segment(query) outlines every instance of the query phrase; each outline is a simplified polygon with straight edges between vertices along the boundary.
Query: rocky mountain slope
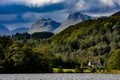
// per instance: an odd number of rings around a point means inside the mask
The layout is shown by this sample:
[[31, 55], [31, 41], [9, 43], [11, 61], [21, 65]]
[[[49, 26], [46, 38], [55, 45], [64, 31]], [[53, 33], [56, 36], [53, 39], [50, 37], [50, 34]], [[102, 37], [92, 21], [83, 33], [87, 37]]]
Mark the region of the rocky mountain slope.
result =
[[29, 31], [27, 32], [31, 34], [35, 32], [52, 32], [61, 25], [60, 24], [60, 23], [57, 22], [52, 20], [53, 19], [48, 19], [50, 18], [46, 19], [44, 19], [46, 18], [42, 19], [33, 24]]
[[54, 32], [54, 33], [58, 33], [70, 26], [73, 25], [77, 24], [78, 23], [83, 21], [84, 20], [92, 19], [94, 18], [85, 14], [83, 14], [79, 12], [75, 12], [75, 13], [70, 14], [67, 19], [67, 20], [62, 23]]

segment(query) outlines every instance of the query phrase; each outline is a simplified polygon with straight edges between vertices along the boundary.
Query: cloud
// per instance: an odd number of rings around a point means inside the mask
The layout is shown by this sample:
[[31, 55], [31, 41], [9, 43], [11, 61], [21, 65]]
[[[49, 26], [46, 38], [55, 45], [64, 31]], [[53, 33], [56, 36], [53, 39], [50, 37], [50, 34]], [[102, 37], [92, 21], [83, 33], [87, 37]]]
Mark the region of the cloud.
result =
[[44, 5], [53, 4], [59, 3], [65, 1], [63, 0], [2, 0], [0, 3], [2, 5], [16, 4], [22, 4], [30, 6], [38, 6], [39, 7]]
[[9, 24], [5, 23], [7, 24], [2, 24], [6, 27], [11, 31], [15, 29], [23, 27], [30, 28], [30, 25], [31, 27], [32, 23], [13, 23]]
[[101, 0], [101, 1], [104, 5], [113, 6], [114, 6], [114, 4], [113, 0]]
[[10, 14], [0, 15], [0, 24], [5, 24], [5, 23], [9, 24], [18, 23], [26, 23], [36, 21], [40, 19], [42, 15], [43, 14], [37, 13], [26, 13], [22, 14]]
[[30, 28], [32, 24], [39, 20], [43, 18], [50, 18], [58, 22], [61, 22], [66, 19], [66, 18], [68, 14], [69, 13], [67, 13], [64, 11], [55, 11], [53, 12], [46, 13], [42, 14], [44, 13], [39, 13], [31, 12], [20, 14], [8, 14], [0, 15], [0, 24], [2, 24], [6, 26], [7, 28], [11, 30], [22, 27], [29, 27]]
[[1, 14], [0, 17], [0, 24], [1, 24], [10, 23], [8, 24], [15, 23], [21, 23], [34, 22], [43, 18], [51, 18], [59, 22], [61, 22], [66, 19], [66, 18], [69, 13], [65, 12], [67, 11], [62, 10], [60, 11], [46, 12], [44, 14], [42, 13], [31, 12], [21, 13], [17, 14], [19, 13], [15, 14], [17, 13], [13, 14]]
[[30, 6], [16, 4], [12, 5], [0, 6], [0, 14], [17, 14], [21, 13], [34, 12], [40, 13], [49, 12], [60, 10], [64, 9], [64, 4], [62, 3], [55, 3], [57, 4], [47, 5], [43, 7], [28, 7]]
[[2, 5], [0, 5], [0, 14], [13, 14], [32, 12], [42, 13], [51, 12], [62, 10], [66, 10], [68, 12], [78, 11], [85, 12], [103, 12], [110, 11], [115, 9], [119, 10], [117, 9], [120, 9], [120, 0], [68, 0], [70, 1], [66, 0], [8, 0], [10, 1], [6, 0], [2, 0], [0, 3], [0, 4], [4, 4]]
[[2, 23], [8, 21], [8, 22], [14, 20], [16, 20], [16, 15], [12, 14], [6, 15], [2, 14], [4, 15], [0, 15], [0, 23]]
[[27, 5], [34, 6], [41, 6], [49, 4], [53, 4], [58, 3], [64, 1], [62, 0], [24, 0]]
[[113, 7], [111, 6], [116, 6], [116, 4], [120, 6], [120, 0], [101, 0], [101, 2], [105, 5], [107, 5]]
[[115, 9], [117, 10], [120, 9], [120, 0], [79, 0], [74, 8], [76, 11], [80, 11], [91, 12], [107, 12], [112, 10], [116, 10]]
[[120, 10], [120, 0], [1, 0], [0, 3], [0, 24], [4, 24], [5, 25], [10, 29], [14, 29], [18, 27], [31, 27], [31, 24], [35, 23], [36, 21], [41, 19], [44, 18], [51, 18], [56, 21], [61, 22], [65, 20], [69, 14], [70, 13], [72, 13], [78, 11], [95, 16], [99, 16], [110, 15], [110, 14], [116, 12], [114, 11]]

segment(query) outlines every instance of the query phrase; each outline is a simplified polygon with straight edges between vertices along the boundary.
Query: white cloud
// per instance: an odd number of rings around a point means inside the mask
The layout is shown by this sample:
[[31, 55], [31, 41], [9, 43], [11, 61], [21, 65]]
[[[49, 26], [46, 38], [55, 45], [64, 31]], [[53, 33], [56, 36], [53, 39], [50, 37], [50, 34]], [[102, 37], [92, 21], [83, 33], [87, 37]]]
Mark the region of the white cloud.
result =
[[115, 6], [117, 3], [120, 7], [120, 0], [101, 0], [102, 3], [109, 6]]
[[118, 6], [120, 6], [120, 0], [78, 0], [78, 2], [76, 4], [75, 9], [81, 11], [83, 10], [84, 11], [93, 9], [100, 10], [107, 8], [112, 8]]
[[113, 1], [115, 0], [101, 0], [101, 2], [105, 5], [111, 6], [115, 6]]
[[23, 4], [31, 6], [41, 6], [49, 4], [60, 3], [58, 2], [63, 2], [65, 0], [4, 0], [0, 2], [1, 5], [10, 4], [14, 3], [19, 4]]
[[43, 6], [44, 5], [57, 3], [64, 1], [62, 0], [24, 0], [23, 3], [24, 1], [27, 5], [34, 6]]
[[85, 10], [89, 9], [90, 4], [88, 2], [88, 4], [84, 1], [86, 0], [79, 0], [79, 2], [75, 5], [77, 6], [75, 6], [77, 10]]
[[99, 3], [101, 2], [98, 0], [78, 0], [78, 2], [76, 4], [75, 8], [76, 10], [85, 11], [91, 9], [95, 7], [101, 6]]

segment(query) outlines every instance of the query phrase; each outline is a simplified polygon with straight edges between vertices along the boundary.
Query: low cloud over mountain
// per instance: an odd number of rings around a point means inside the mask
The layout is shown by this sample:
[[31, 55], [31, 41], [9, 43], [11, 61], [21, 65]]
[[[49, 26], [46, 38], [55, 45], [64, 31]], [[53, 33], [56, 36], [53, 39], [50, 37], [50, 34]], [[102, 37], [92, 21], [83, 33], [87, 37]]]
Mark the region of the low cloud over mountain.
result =
[[[70, 1], [66, 0], [1, 0], [0, 3], [0, 24], [7, 25], [7, 28], [12, 29], [10, 30], [14, 29], [10, 26], [8, 25], [17, 25], [13, 27], [16, 28], [17, 28], [21, 25], [18, 24], [23, 24], [27, 27], [30, 27], [30, 24], [32, 24], [36, 22], [38, 20], [44, 18], [51, 18], [59, 22], [60, 22], [64, 21], [69, 14], [69, 13], [78, 11], [84, 13], [90, 14], [94, 16], [95, 15], [97, 14], [99, 16], [106, 14], [111, 15], [109, 14], [117, 11], [120, 10], [120, 0], [68, 0]], [[27, 26], [24, 24], [28, 24], [29, 22], [29, 26]]]

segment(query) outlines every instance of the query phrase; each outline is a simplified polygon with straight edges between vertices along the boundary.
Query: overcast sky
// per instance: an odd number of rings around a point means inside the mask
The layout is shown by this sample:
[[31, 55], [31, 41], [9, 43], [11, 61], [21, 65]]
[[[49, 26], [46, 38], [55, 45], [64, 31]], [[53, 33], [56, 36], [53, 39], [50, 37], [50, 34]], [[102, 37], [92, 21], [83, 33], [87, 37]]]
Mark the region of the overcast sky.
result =
[[25, 27], [31, 27], [31, 25], [42, 18], [51, 18], [56, 21], [61, 22], [65, 20], [69, 14], [70, 13], [77, 12], [75, 11], [80, 11], [80, 12], [95, 16], [103, 16], [110, 15], [115, 12], [119, 10], [120, 10], [120, 0], [1, 0], [0, 3], [0, 24], [1, 24], [7, 27], [11, 30], [16, 28]]

